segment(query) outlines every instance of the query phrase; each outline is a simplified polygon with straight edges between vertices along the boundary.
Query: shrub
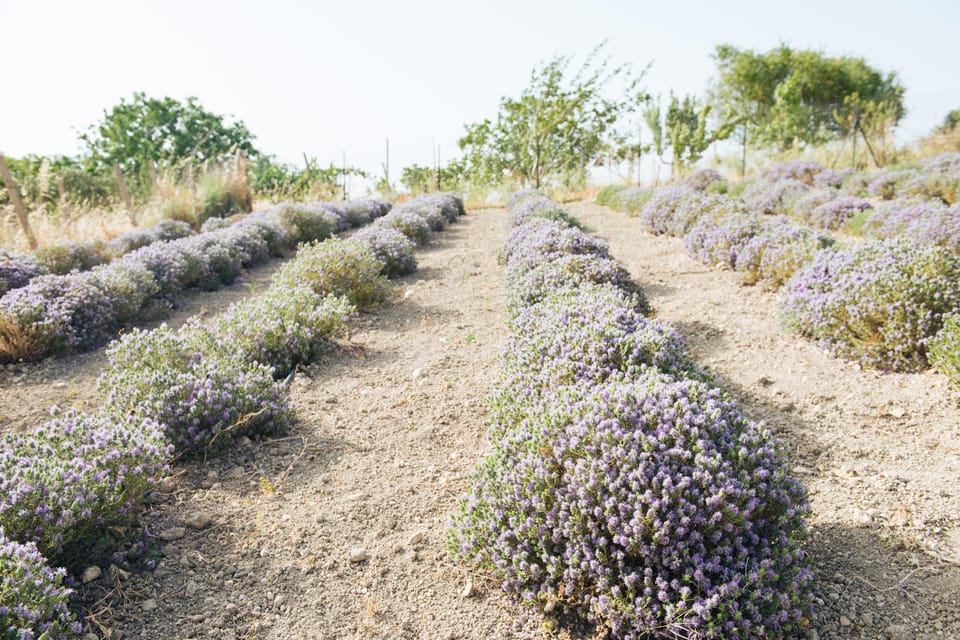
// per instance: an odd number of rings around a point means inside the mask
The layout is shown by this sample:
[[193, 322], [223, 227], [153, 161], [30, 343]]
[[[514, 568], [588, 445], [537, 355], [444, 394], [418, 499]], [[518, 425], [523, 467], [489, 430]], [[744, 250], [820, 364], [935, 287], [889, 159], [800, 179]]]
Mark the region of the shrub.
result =
[[816, 176], [822, 172], [823, 168], [817, 163], [813, 161], [799, 159], [788, 161], [780, 162], [764, 169], [760, 173], [760, 177], [770, 182], [774, 182], [786, 180], [797, 181], [809, 186], [813, 184]]
[[684, 237], [684, 244], [693, 258], [707, 265], [733, 269], [736, 265], [739, 253], [761, 228], [761, 218], [751, 214], [732, 214], [734, 215], [703, 216], [699, 220]]
[[927, 367], [927, 341], [940, 330], [945, 315], [960, 309], [960, 291], [956, 286], [960, 272], [960, 259], [942, 247], [917, 245], [907, 239], [869, 242], [820, 252], [811, 264], [798, 272], [783, 288], [780, 304], [783, 320], [788, 327], [816, 340], [831, 352], [883, 370], [914, 371]]
[[534, 219], [511, 230], [505, 243], [499, 254], [498, 259], [501, 264], [523, 264], [523, 269], [531, 269], [541, 263], [563, 254], [586, 254], [604, 258], [610, 258], [607, 243], [588, 235], [577, 229], [552, 220], [542, 219]]
[[911, 169], [906, 170], [883, 170], [872, 175], [866, 189], [867, 193], [873, 197], [878, 197], [884, 200], [890, 200], [897, 197], [903, 183], [916, 175], [916, 171]]
[[393, 210], [389, 213], [376, 221], [375, 226], [385, 228], [391, 228], [399, 231], [417, 245], [423, 245], [429, 242], [431, 235], [430, 227], [427, 221], [419, 215], [409, 211]]
[[940, 202], [922, 199], [911, 198], [892, 200], [878, 204], [867, 216], [861, 227], [862, 235], [873, 238], [892, 238], [902, 233], [922, 219], [934, 217], [946, 210], [947, 206]]
[[806, 184], [794, 179], [785, 179], [774, 182], [759, 180], [746, 186], [741, 196], [748, 210], [756, 214], [771, 215], [780, 215], [789, 213], [795, 201], [807, 192], [809, 188]]
[[131, 323], [144, 319], [152, 305], [157, 310], [156, 299], [160, 292], [160, 287], [152, 273], [145, 266], [132, 262], [116, 261], [110, 264], [94, 268], [89, 274], [87, 279], [105, 295], [110, 301], [114, 321], [119, 325]]
[[682, 180], [682, 184], [688, 188], [698, 191], [706, 191], [712, 185], [717, 182], [726, 182], [721, 174], [714, 169], [706, 168], [702, 168], [695, 171]]
[[203, 222], [200, 228], [200, 233], [207, 233], [224, 229], [231, 226], [232, 222], [226, 218], [212, 217]]
[[95, 266], [109, 261], [110, 257], [106, 246], [100, 242], [83, 242], [68, 240], [37, 249], [35, 253], [36, 258], [45, 268], [48, 272], [58, 275], [64, 275], [73, 271], [86, 271]]
[[298, 364], [307, 364], [316, 360], [329, 346], [333, 338], [342, 333], [344, 322], [355, 310], [346, 299], [333, 296], [321, 296], [305, 286], [294, 287], [274, 286], [259, 296], [234, 303], [223, 313], [217, 317], [215, 325], [208, 329], [195, 324], [190, 331], [195, 332], [190, 339], [208, 347], [203, 350], [208, 353], [213, 350], [225, 356], [229, 355], [245, 362], [256, 362], [273, 368], [273, 377], [279, 379], [285, 377]]
[[627, 293], [636, 296], [642, 313], [647, 313], [649, 309], [644, 295], [639, 286], [631, 280], [629, 273], [615, 260], [587, 254], [558, 254], [547, 261], [543, 261], [532, 268], [514, 261], [505, 268], [504, 275], [507, 291], [507, 307], [514, 315], [524, 307], [538, 302], [555, 289], [566, 287], [580, 287], [589, 284], [608, 284], [618, 287]]
[[372, 251], [375, 257], [383, 263], [382, 274], [389, 277], [410, 274], [416, 270], [415, 246], [413, 242], [396, 229], [385, 227], [370, 227], [361, 230], [352, 236], [351, 240], [367, 245]]
[[324, 207], [314, 204], [285, 204], [279, 206], [276, 211], [276, 215], [281, 224], [286, 228], [293, 242], [299, 243], [324, 240], [332, 236], [339, 229], [339, 218]]
[[[53, 353], [93, 348], [106, 342], [117, 326], [116, 315], [111, 301], [107, 294], [99, 288], [88, 274], [77, 273], [63, 276], [51, 275], [34, 278], [28, 285], [9, 292], [0, 299], [0, 362], [35, 359]], [[31, 344], [30, 352], [16, 352], [17, 344]]]
[[113, 343], [107, 350], [108, 364], [98, 382], [98, 389], [105, 398], [104, 412], [118, 420], [128, 417], [143, 420], [154, 420], [162, 426], [167, 438], [179, 452], [190, 454], [209, 448], [217, 441], [221, 447], [240, 435], [260, 433], [277, 433], [286, 430], [292, 418], [287, 396], [281, 386], [274, 381], [271, 367], [243, 360], [233, 355], [219, 353], [208, 345], [198, 344], [204, 335], [189, 323], [184, 330], [177, 332], [164, 325], [151, 331], [134, 330]]
[[545, 194], [540, 190], [531, 188], [527, 188], [515, 192], [511, 194], [506, 203], [506, 209], [511, 210], [519, 205], [529, 197], [545, 197]]
[[[283, 265], [277, 273], [274, 280], [276, 286], [295, 288], [299, 286], [307, 286], [321, 296], [331, 295], [346, 297], [359, 311], [367, 311], [385, 299], [391, 290], [389, 282], [382, 274], [385, 263], [377, 258], [371, 248], [365, 243], [336, 239], [331, 239], [323, 242], [304, 245], [299, 252], [296, 259]], [[384, 220], [394, 214], [389, 214]]]
[[808, 221], [814, 226], [821, 229], [834, 230], [841, 228], [851, 220], [855, 214], [865, 211], [871, 207], [870, 201], [854, 196], [842, 195], [828, 201], [813, 208], [809, 214]]
[[840, 194], [836, 190], [827, 188], [812, 189], [801, 195], [795, 200], [791, 209], [792, 214], [804, 220], [809, 222], [813, 211], [817, 207], [838, 198]]
[[840, 189], [845, 182], [853, 175], [854, 171], [851, 167], [839, 170], [829, 169], [824, 169], [817, 173], [813, 177], [813, 186], [823, 189], [826, 188]]
[[11, 254], [0, 249], [0, 296], [12, 289], [23, 287], [36, 277], [48, 273], [47, 269], [33, 256], [29, 254]]
[[649, 226], [654, 233], [682, 237], [703, 217], [709, 215], [718, 216], [731, 214], [740, 210], [740, 203], [736, 200], [720, 195], [709, 194], [684, 187], [669, 187], [655, 191], [640, 215], [640, 220]]
[[106, 416], [66, 412], [55, 417], [32, 433], [5, 436], [0, 451], [0, 524], [10, 538], [36, 543], [41, 552], [58, 564], [72, 566], [89, 559], [93, 550], [103, 548], [109, 527], [124, 526], [134, 521], [141, 506], [152, 489], [166, 473], [170, 449], [164, 441], [160, 425], [149, 417], [120, 415], [113, 419]]
[[946, 376], [956, 388], [960, 388], [960, 313], [952, 313], [944, 319], [943, 326], [929, 343], [929, 359], [939, 372]]
[[596, 204], [616, 209], [620, 208], [620, 195], [629, 188], [625, 185], [619, 184], [611, 184], [603, 187], [599, 190], [595, 198]]
[[626, 212], [629, 216], [635, 216], [639, 214], [653, 195], [656, 190], [645, 188], [632, 188], [624, 191], [620, 194], [619, 204], [619, 208]]
[[457, 221], [459, 217], [465, 215], [466, 213], [462, 199], [459, 195], [447, 192], [441, 192], [421, 195], [406, 203], [411, 206], [420, 206], [433, 207], [439, 209], [447, 222], [453, 223]]
[[448, 542], [452, 554], [498, 576], [507, 591], [518, 595], [525, 602], [596, 623], [616, 638], [732, 638], [779, 637], [800, 626], [809, 611], [811, 579], [800, 542], [805, 536], [804, 518], [809, 511], [803, 487], [793, 479], [764, 426], [746, 419], [732, 400], [707, 384], [649, 373], [630, 382], [614, 381], [597, 386], [570, 385], [557, 389], [547, 402], [530, 407], [521, 422], [504, 426], [491, 454], [479, 465], [468, 494], [454, 516]]
[[545, 196], [537, 194], [531, 194], [519, 200], [511, 210], [511, 221], [514, 226], [519, 226], [532, 219], [539, 218], [553, 220], [572, 227], [583, 229], [582, 225], [559, 205]]
[[813, 260], [817, 252], [833, 243], [832, 238], [816, 233], [812, 228], [790, 224], [782, 220], [770, 221], [765, 224], [738, 250], [734, 267], [745, 284], [758, 284], [768, 289], [778, 289], [798, 270]]
[[47, 561], [32, 543], [23, 544], [9, 539], [0, 527], [0, 628], [4, 631], [4, 639], [31, 640], [37, 639], [62, 640], [79, 637], [82, 627], [68, 607], [72, 590], [64, 586], [65, 569], [52, 569]]

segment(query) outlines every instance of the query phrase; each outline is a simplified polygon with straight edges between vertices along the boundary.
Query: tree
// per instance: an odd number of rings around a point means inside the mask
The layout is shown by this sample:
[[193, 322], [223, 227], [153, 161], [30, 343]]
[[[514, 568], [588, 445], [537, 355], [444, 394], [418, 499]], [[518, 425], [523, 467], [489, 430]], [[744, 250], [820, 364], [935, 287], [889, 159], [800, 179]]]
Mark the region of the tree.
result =
[[[486, 184], [498, 182], [507, 177], [537, 188], [561, 178], [583, 181], [588, 166], [600, 162], [614, 142], [613, 135], [618, 119], [637, 104], [635, 93], [640, 78], [633, 78], [625, 65], [610, 69], [608, 59], [596, 60], [605, 45], [601, 45], [592, 52], [578, 72], [569, 77], [570, 56], [558, 56], [532, 71], [529, 85], [518, 98], [502, 98], [496, 121], [487, 120], [466, 126], [466, 134], [458, 142], [463, 153], [466, 172], [474, 182]], [[617, 79], [625, 81], [625, 90], [620, 98], [607, 97], [606, 90]]]
[[819, 51], [793, 49], [784, 45], [764, 53], [738, 49], [730, 45], [719, 45], [713, 54], [720, 74], [710, 90], [719, 118], [728, 120], [739, 119], [744, 143], [750, 142], [782, 151], [795, 147], [815, 145], [861, 133], [866, 139], [869, 131], [878, 136], [894, 127], [905, 115], [904, 88], [894, 72], [885, 74], [869, 66], [863, 58], [845, 56], [830, 57]]
[[227, 124], [225, 117], [205, 110], [193, 96], [184, 103], [169, 97], [159, 99], [147, 97], [144, 93], [138, 91], [130, 102], [124, 100], [104, 113], [103, 120], [89, 128], [80, 138], [87, 148], [86, 164], [91, 171], [103, 173], [116, 164], [120, 165], [134, 189], [145, 194], [151, 184], [154, 165], [170, 168], [220, 160], [241, 150], [254, 159], [258, 154], [252, 143], [254, 137], [241, 120]]
[[[649, 100], [642, 113], [644, 119], [652, 134], [652, 146], [662, 162], [669, 165], [682, 175], [692, 165], [701, 159], [704, 153], [714, 142], [724, 140], [730, 136], [738, 122], [737, 120], [727, 120], [712, 126], [711, 112], [714, 106], [689, 95], [679, 98], [671, 93], [669, 106], [664, 114], [658, 100]], [[669, 149], [671, 160], [667, 161], [664, 156]]]

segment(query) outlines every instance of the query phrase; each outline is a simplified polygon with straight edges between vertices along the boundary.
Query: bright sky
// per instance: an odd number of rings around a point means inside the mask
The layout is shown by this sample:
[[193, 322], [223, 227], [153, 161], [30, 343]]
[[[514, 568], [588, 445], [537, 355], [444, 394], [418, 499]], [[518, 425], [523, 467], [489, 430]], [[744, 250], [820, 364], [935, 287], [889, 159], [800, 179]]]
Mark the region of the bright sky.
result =
[[464, 124], [495, 116], [500, 97], [520, 95], [534, 66], [558, 53], [574, 55], [576, 68], [594, 46], [606, 39], [613, 62], [630, 62], [637, 71], [654, 59], [645, 83], [649, 92], [703, 93], [714, 69], [711, 53], [720, 42], [765, 52], [783, 42], [791, 46], [861, 56], [878, 69], [897, 72], [905, 86], [908, 114], [899, 131], [899, 140], [910, 140], [928, 132], [960, 103], [956, 69], [960, 56], [960, 3], [955, 0], [791, 0], [689, 0], [684, 2], [480, 0], [468, 3], [453, 0], [219, 1], [0, 0], [0, 36], [4, 67], [0, 79], [0, 151], [8, 155], [79, 153], [77, 134], [102, 118], [103, 111], [139, 90], [152, 97], [198, 98], [205, 109], [242, 119], [256, 136], [255, 146], [287, 163], [303, 165], [302, 154], [339, 164], [345, 150], [348, 164], [380, 174], [386, 137], [391, 140], [391, 180], [396, 182], [400, 167], [413, 163], [432, 165], [434, 140], [444, 161], [455, 155]]

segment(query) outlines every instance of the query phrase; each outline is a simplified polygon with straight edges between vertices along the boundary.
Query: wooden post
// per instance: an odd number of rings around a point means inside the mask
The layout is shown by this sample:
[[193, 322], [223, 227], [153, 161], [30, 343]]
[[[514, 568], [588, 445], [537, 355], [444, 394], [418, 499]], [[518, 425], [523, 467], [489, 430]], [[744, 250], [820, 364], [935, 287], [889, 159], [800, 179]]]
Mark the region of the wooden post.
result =
[[115, 175], [117, 180], [123, 201], [130, 219], [135, 227], [137, 224], [136, 215], [135, 215], [131, 198], [125, 182], [122, 170], [119, 164], [115, 163], [113, 166]]
[[10, 173], [4, 156], [0, 153], [0, 175], [3, 179], [17, 217], [25, 235], [31, 250], [36, 250], [38, 246], [37, 240], [29, 223], [23, 203], [17, 186]]

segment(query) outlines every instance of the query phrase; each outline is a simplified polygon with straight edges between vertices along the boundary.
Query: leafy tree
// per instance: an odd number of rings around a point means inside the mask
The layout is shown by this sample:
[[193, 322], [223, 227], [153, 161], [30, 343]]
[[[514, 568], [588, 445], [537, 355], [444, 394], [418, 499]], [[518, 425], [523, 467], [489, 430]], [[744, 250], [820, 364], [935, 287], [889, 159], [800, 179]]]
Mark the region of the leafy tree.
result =
[[134, 190], [145, 194], [152, 180], [152, 164], [170, 168], [209, 161], [219, 161], [241, 149], [253, 158], [259, 154], [252, 143], [254, 137], [241, 120], [228, 125], [223, 116], [204, 110], [195, 97], [191, 97], [184, 103], [169, 97], [159, 99], [147, 97], [144, 93], [138, 91], [130, 102], [124, 100], [104, 113], [104, 119], [79, 137], [88, 149], [86, 164], [93, 172], [105, 172], [114, 164], [120, 165]]
[[454, 160], [439, 169], [439, 181], [437, 168], [414, 164], [403, 168], [401, 174], [401, 183], [413, 194], [418, 194], [437, 191], [453, 191], [459, 189], [460, 184], [465, 178], [465, 164], [463, 160]]
[[250, 186], [254, 193], [275, 201], [290, 200], [320, 199], [325, 200], [337, 199], [343, 196], [343, 181], [345, 176], [367, 177], [367, 173], [358, 168], [337, 166], [331, 163], [328, 168], [321, 168], [315, 158], [305, 158], [306, 168], [300, 169], [277, 161], [274, 156], [258, 155], [250, 168], [251, 175]]
[[945, 117], [943, 123], [935, 130], [939, 133], [948, 133], [956, 129], [959, 124], [960, 126], [960, 109], [953, 109]]
[[[611, 69], [607, 58], [597, 62], [603, 44], [593, 51], [579, 70], [570, 77], [570, 56], [557, 56], [532, 72], [529, 85], [518, 98], [502, 98], [496, 121], [487, 120], [466, 126], [466, 133], [458, 142], [464, 154], [465, 171], [474, 182], [488, 184], [511, 178], [523, 184], [539, 188], [560, 178], [584, 179], [588, 166], [599, 163], [614, 143], [615, 127], [620, 117], [637, 105], [635, 91], [640, 78], [633, 78], [625, 64]], [[625, 82], [626, 88], [621, 98], [612, 98], [605, 95], [611, 84], [618, 79]]]
[[[699, 161], [711, 144], [729, 137], [737, 124], [737, 120], [727, 120], [712, 126], [711, 112], [714, 106], [689, 95], [679, 98], [671, 93], [669, 106], [664, 114], [658, 100], [649, 100], [642, 114], [647, 125], [650, 129], [653, 137], [652, 147], [663, 162], [670, 165], [682, 175], [692, 165]], [[668, 149], [672, 160], [666, 161], [664, 157]]]
[[904, 88], [894, 72], [885, 74], [869, 66], [863, 58], [845, 56], [831, 57], [819, 51], [795, 50], [783, 45], [765, 53], [739, 49], [730, 45], [719, 45], [713, 54], [720, 74], [711, 91], [717, 114], [727, 121], [739, 118], [743, 140], [782, 151], [797, 146], [815, 145], [861, 133], [865, 138], [893, 128], [905, 115]]

